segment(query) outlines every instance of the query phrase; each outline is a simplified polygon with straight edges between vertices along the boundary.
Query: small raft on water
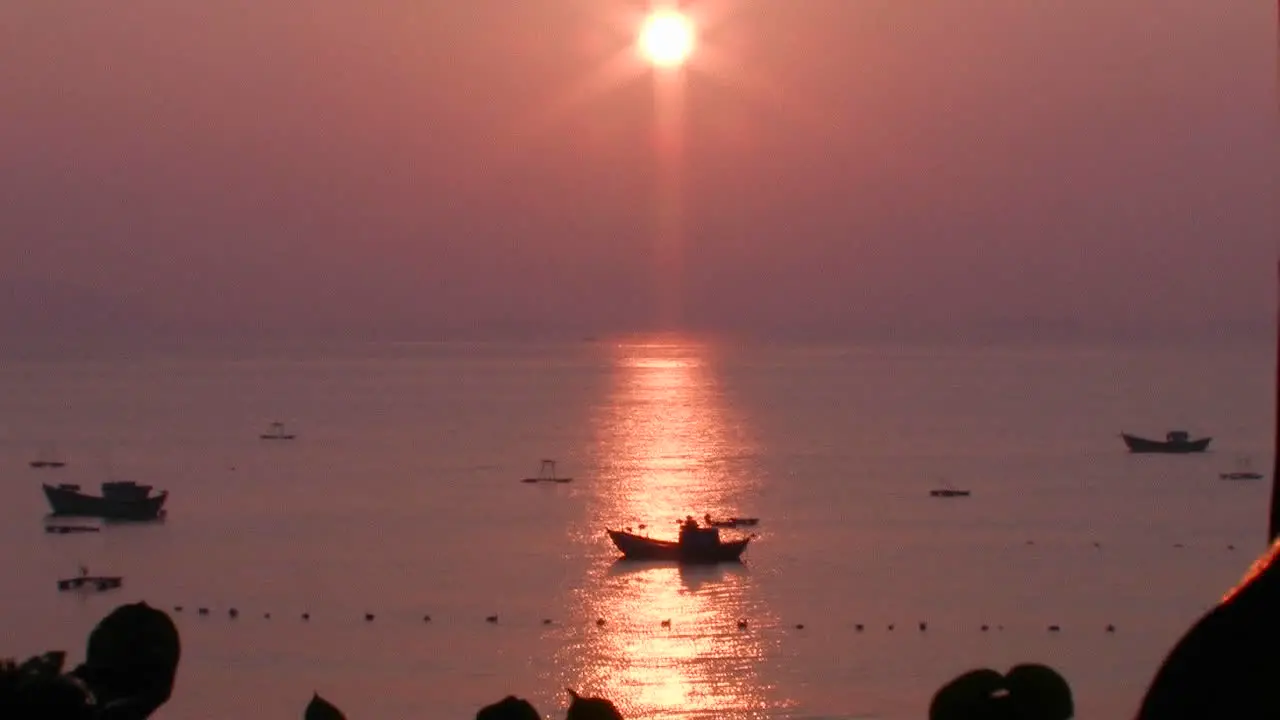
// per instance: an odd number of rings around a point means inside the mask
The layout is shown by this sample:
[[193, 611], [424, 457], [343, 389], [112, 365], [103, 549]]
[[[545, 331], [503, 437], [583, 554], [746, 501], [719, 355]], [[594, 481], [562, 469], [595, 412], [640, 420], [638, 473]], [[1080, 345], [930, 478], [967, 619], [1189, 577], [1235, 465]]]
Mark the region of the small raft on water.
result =
[[98, 576], [83, 574], [77, 577], [58, 580], [57, 584], [59, 591], [68, 591], [84, 589], [96, 590], [100, 592], [122, 587], [123, 578], [119, 576]]
[[573, 479], [569, 477], [561, 477], [556, 474], [556, 460], [544, 459], [541, 463], [538, 476], [534, 477], [523, 478], [521, 482], [530, 484], [542, 482], [557, 483], [569, 483]]

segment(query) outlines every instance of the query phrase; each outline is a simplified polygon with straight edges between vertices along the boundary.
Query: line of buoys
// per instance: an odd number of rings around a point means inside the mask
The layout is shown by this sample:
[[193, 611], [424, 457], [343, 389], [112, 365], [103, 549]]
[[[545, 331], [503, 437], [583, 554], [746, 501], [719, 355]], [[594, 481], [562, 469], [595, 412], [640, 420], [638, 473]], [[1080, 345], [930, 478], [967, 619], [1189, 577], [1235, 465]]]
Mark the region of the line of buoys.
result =
[[[984, 622], [979, 627], [980, 632], [988, 632], [992, 630], [1001, 631], [1005, 629], [1003, 625], [992, 626]], [[751, 626], [747, 618], [740, 618], [735, 621], [736, 628], [746, 630]], [[1047, 632], [1056, 633], [1061, 632], [1064, 628], [1059, 624], [1051, 624], [1047, 626]], [[230, 607], [227, 612], [229, 619], [237, 619], [240, 613], [236, 607]], [[667, 618], [659, 622], [661, 628], [669, 629], [673, 627], [673, 619]], [[499, 616], [495, 614], [484, 617], [484, 622], [491, 624], [498, 624]], [[921, 620], [917, 625], [919, 632], [928, 632], [929, 622]], [[363, 614], [364, 622], [372, 622], [377, 618], [374, 613], [367, 612]], [[867, 626], [863, 623], [856, 623], [853, 627], [856, 633], [863, 633]], [[200, 616], [210, 616], [210, 609], [206, 607], [198, 607], [197, 612]], [[598, 627], [605, 627], [608, 623], [606, 618], [600, 617], [593, 622]], [[1116, 624], [1107, 624], [1104, 629], [1108, 634], [1117, 632]], [[555, 624], [553, 618], [543, 618], [540, 623], [546, 627]], [[434, 619], [429, 613], [422, 616], [423, 623], [431, 623]], [[308, 621], [312, 618], [309, 612], [302, 612], [300, 618], [304, 621]], [[175, 605], [172, 610], [176, 613], [183, 613], [184, 605]], [[792, 627], [798, 631], [806, 628], [805, 623], [796, 623]], [[896, 623], [887, 623], [886, 630], [891, 632], [896, 630]], [[272, 619], [272, 612], [263, 612], [263, 619], [268, 620]]]

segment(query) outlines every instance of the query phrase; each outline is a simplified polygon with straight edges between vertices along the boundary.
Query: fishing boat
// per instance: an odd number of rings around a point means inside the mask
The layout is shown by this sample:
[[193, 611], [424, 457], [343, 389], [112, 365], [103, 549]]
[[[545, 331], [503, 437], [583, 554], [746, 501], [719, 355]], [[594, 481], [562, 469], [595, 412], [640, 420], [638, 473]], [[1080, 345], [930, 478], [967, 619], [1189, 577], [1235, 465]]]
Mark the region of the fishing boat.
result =
[[625, 559], [632, 560], [667, 561], [689, 564], [703, 564], [739, 561], [752, 536], [725, 541], [720, 536], [719, 527], [701, 527], [695, 519], [689, 516], [681, 524], [678, 540], [674, 541], [656, 539], [624, 531], [606, 530], [608, 535]]
[[541, 482], [554, 483], [567, 483], [572, 482], [572, 477], [561, 477], [557, 475], [556, 466], [556, 461], [551, 459], [543, 459], [537, 476], [523, 478], [520, 482], [527, 483], [537, 483]]
[[101, 495], [91, 495], [82, 491], [79, 485], [65, 483], [54, 486], [43, 483], [43, 490], [55, 516], [91, 517], [120, 520], [153, 520], [160, 516], [168, 495], [167, 490], [152, 494], [152, 486], [129, 481], [109, 481], [101, 484]]
[[1254, 480], [1263, 478], [1262, 474], [1253, 470], [1249, 458], [1242, 457], [1237, 460], [1237, 465], [1236, 470], [1229, 472], [1218, 473], [1221, 480]]
[[293, 440], [297, 436], [286, 432], [284, 422], [272, 422], [267, 433], [260, 434], [260, 439], [267, 440]]
[[1179, 454], [1204, 452], [1213, 438], [1207, 437], [1192, 440], [1187, 431], [1169, 431], [1164, 441], [1153, 440], [1132, 435], [1122, 432], [1121, 436], [1131, 453], [1160, 453]]
[[89, 589], [101, 592], [122, 587], [123, 580], [122, 576], [107, 576], [91, 575], [87, 567], [81, 566], [79, 576], [57, 580], [57, 586], [60, 591], [65, 591]]
[[33, 468], [61, 468], [66, 466], [66, 462], [61, 459], [52, 447], [44, 449], [35, 459], [30, 461], [29, 466]]
[[949, 483], [943, 482], [943, 487], [930, 490], [930, 496], [947, 498], [956, 497], [968, 497], [972, 494], [969, 490], [956, 488]]
[[709, 527], [726, 528], [734, 528], [748, 526], [756, 526], [759, 522], [759, 518], [755, 517], [731, 517], [723, 519], [715, 519], [708, 513], [704, 515], [704, 524]]

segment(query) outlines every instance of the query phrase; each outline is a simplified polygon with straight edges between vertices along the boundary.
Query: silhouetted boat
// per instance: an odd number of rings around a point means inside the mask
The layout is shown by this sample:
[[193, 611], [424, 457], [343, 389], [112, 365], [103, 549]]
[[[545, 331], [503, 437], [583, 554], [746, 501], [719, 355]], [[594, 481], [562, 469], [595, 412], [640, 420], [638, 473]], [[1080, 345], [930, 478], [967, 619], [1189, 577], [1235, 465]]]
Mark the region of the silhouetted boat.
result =
[[944, 487], [931, 490], [929, 494], [933, 497], [942, 497], [946, 498], [955, 497], [968, 497], [972, 494], [969, 490], [957, 488], [944, 481], [942, 484]]
[[541, 461], [539, 472], [536, 477], [531, 477], [523, 478], [520, 482], [527, 483], [549, 482], [553, 483], [565, 483], [572, 482], [572, 478], [568, 477], [559, 477], [556, 473], [556, 460], [545, 459]]
[[98, 496], [86, 494], [76, 484], [42, 485], [54, 515], [59, 516], [94, 517], [123, 520], [151, 520], [159, 517], [168, 494], [166, 490], [151, 495], [152, 486], [129, 481], [109, 481], [101, 484], [102, 494]]
[[66, 462], [60, 459], [52, 448], [48, 448], [41, 452], [40, 455], [29, 463], [30, 467], [35, 468], [60, 468], [65, 467]]
[[723, 541], [720, 537], [719, 529], [714, 527], [701, 528], [693, 518], [689, 517], [682, 523], [677, 541], [661, 540], [622, 531], [606, 530], [607, 534], [627, 560], [647, 560], [670, 561], [691, 564], [700, 564], [739, 561], [752, 537]]
[[704, 515], [704, 522], [708, 527], [729, 528], [733, 528], [745, 526], [756, 526], [759, 522], [759, 518], [753, 517], [732, 517], [724, 519], [713, 519], [709, 513]]
[[1201, 452], [1206, 450], [1212, 439], [1208, 437], [1192, 440], [1186, 431], [1171, 431], [1167, 433], [1165, 442], [1143, 438], [1124, 433], [1121, 436], [1129, 450], [1134, 453], [1172, 453], [1177, 454]]
[[291, 440], [296, 438], [295, 434], [286, 433], [283, 421], [271, 423], [269, 431], [260, 435], [260, 439], [267, 440]]
[[1235, 471], [1219, 473], [1220, 479], [1227, 480], [1249, 480], [1262, 479], [1264, 475], [1251, 469], [1250, 460], [1246, 457], [1242, 457], [1237, 460], [1237, 468]]
[[78, 577], [61, 579], [57, 581], [57, 586], [60, 591], [65, 591], [81, 589], [93, 589], [99, 591], [104, 591], [122, 587], [123, 578], [119, 576], [98, 576], [90, 575], [88, 569], [82, 566]]

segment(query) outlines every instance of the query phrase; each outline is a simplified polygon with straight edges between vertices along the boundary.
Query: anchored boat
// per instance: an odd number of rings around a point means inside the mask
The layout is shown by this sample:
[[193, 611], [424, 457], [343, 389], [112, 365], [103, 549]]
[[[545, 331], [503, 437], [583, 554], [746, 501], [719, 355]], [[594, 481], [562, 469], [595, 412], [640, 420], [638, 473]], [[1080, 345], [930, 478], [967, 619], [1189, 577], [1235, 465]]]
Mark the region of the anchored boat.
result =
[[1207, 437], [1192, 440], [1186, 431], [1169, 431], [1164, 442], [1121, 433], [1121, 436], [1131, 453], [1167, 453], [1178, 454], [1204, 452], [1213, 438]]
[[43, 490], [55, 516], [93, 517], [123, 520], [153, 520], [160, 516], [168, 495], [167, 490], [152, 494], [152, 486], [129, 481], [109, 481], [101, 484], [101, 495], [91, 495], [84, 492], [75, 484], [43, 485]]
[[656, 539], [623, 531], [607, 530], [607, 534], [626, 559], [637, 560], [673, 561], [685, 564], [703, 564], [739, 561], [752, 536], [726, 541], [721, 538], [719, 528], [713, 527], [700, 527], [695, 519], [687, 517], [681, 524], [678, 540], [674, 541]]

